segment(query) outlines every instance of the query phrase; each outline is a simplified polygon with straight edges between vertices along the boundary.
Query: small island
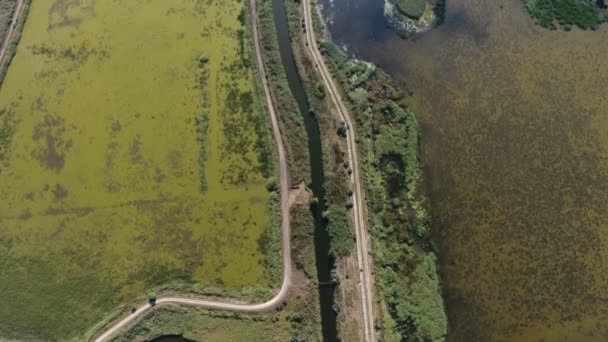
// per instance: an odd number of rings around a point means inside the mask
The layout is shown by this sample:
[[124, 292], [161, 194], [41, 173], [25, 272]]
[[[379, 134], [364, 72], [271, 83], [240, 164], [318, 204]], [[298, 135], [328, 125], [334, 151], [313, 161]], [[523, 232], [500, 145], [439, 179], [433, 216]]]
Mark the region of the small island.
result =
[[402, 37], [407, 38], [411, 38], [414, 34], [427, 31], [441, 24], [444, 19], [445, 6], [446, 0], [385, 0], [385, 15], [391, 24]]

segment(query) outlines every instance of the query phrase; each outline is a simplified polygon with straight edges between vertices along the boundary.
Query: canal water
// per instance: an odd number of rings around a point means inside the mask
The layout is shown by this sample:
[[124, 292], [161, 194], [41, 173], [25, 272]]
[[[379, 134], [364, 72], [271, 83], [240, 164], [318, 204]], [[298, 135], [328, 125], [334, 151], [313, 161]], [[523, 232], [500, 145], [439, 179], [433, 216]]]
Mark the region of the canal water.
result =
[[[334, 262], [330, 257], [330, 245], [329, 236], [322, 215], [325, 208], [324, 175], [323, 171], [322, 148], [318, 123], [310, 111], [304, 88], [298, 73], [292, 50], [284, 0], [273, 0], [273, 9], [279, 44], [282, 63], [286, 73], [289, 86], [298, 106], [303, 118], [308, 137], [309, 146], [311, 177], [312, 182], [310, 186], [314, 196], [318, 198], [318, 204], [311, 209], [314, 217], [315, 229], [315, 243], [316, 265], [318, 276], [318, 282], [326, 284], [332, 282], [331, 271]], [[334, 287], [319, 286], [319, 294], [323, 341], [328, 342], [333, 342], [337, 340], [336, 314], [333, 309], [334, 299]]]
[[608, 24], [596, 31], [550, 31], [534, 25], [520, 0], [448, 0], [445, 24], [410, 41], [403, 40], [388, 28], [383, 15], [383, 0], [321, 0], [332, 38], [352, 54], [376, 63], [390, 73], [402, 88], [413, 91], [411, 104], [423, 129], [425, 173], [433, 209], [434, 240], [440, 252], [440, 269], [449, 318], [449, 341], [608, 341]]

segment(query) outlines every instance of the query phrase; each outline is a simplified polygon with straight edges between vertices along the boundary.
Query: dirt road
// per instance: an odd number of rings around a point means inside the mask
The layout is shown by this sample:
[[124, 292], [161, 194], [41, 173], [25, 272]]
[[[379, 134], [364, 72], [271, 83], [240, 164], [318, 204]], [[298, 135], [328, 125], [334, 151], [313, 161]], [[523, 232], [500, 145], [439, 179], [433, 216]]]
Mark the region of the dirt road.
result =
[[374, 323], [373, 300], [373, 277], [371, 273], [373, 266], [369, 251], [369, 236], [363, 212], [362, 194], [359, 163], [355, 140], [355, 127], [351, 121], [349, 113], [341, 98], [340, 94], [317, 46], [312, 20], [310, 0], [303, 0], [306, 37], [308, 49], [321, 76], [333, 102], [342, 120], [349, 129], [347, 136], [347, 146], [349, 157], [349, 166], [352, 171], [351, 180], [354, 186], [353, 197], [353, 218], [356, 234], [357, 256], [359, 266], [360, 284], [365, 340], [374, 342], [376, 338]]
[[16, 0], [16, 4], [10, 24], [0, 51], [0, 66], [4, 61], [9, 44], [13, 36], [14, 31], [20, 17], [23, 6], [24, 0]]
[[[259, 303], [240, 303], [228, 300], [209, 300], [201, 298], [179, 297], [159, 297], [156, 301], [156, 305], [169, 304], [178, 304], [202, 307], [208, 309], [252, 313], [270, 311], [282, 305], [286, 299], [290, 285], [292, 272], [291, 258], [289, 201], [289, 180], [285, 150], [279, 128], [278, 121], [268, 86], [266, 74], [261, 54], [257, 24], [257, 5], [256, 0], [251, 0], [251, 13], [253, 37], [254, 41], [257, 65], [262, 82], [272, 125], [273, 134], [277, 144], [280, 169], [281, 231], [281, 241], [283, 264], [283, 281], [279, 292], [267, 302]], [[114, 323], [93, 341], [97, 342], [106, 341], [125, 326], [153, 308], [150, 304], [145, 304], [129, 315]]]

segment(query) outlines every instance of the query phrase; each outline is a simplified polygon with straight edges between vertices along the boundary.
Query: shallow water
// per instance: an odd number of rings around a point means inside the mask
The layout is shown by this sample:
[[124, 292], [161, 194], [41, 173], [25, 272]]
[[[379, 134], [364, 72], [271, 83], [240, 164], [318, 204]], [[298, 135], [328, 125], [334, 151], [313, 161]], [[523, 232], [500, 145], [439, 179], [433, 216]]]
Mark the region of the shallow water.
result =
[[[0, 334], [7, 338], [61, 340], [81, 333], [119, 304], [145, 294], [148, 289], [174, 280], [233, 288], [258, 285], [270, 286], [259, 241], [268, 226], [268, 197], [256, 146], [260, 139], [254, 124], [267, 122], [266, 114], [248, 100], [253, 90], [251, 69], [242, 67], [238, 35], [241, 25], [237, 18], [244, 3], [200, 0], [163, 1], [159, 0], [102, 1], [35, 0], [31, 9], [19, 48], [0, 93], [0, 107], [11, 112], [17, 123], [8, 165], [0, 171], [0, 292], [6, 299], [0, 307]], [[210, 127], [205, 138], [207, 157], [204, 170], [209, 188], [204, 194], [199, 189], [199, 149], [195, 117], [206, 110]], [[207, 85], [201, 90], [197, 85], [198, 59], [202, 54], [209, 56]], [[200, 103], [204, 93], [208, 99], [204, 109]]]
[[520, 1], [449, 0], [445, 25], [412, 41], [403, 41], [387, 29], [382, 14], [382, 0], [334, 0], [332, 5], [325, 1], [325, 12], [333, 38], [358, 56], [373, 61], [391, 73], [401, 86], [415, 91], [411, 103], [424, 130], [424, 159], [433, 209], [435, 241], [439, 248], [442, 279], [448, 307], [450, 341], [605, 341], [608, 337], [608, 215], [608, 95], [608, 25], [597, 31], [548, 31], [533, 24]]

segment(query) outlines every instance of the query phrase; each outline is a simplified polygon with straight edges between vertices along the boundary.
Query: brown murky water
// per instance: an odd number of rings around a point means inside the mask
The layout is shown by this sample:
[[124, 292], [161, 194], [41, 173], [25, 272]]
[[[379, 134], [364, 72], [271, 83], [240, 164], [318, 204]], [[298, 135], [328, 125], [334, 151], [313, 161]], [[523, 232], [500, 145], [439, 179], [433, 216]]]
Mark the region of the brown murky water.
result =
[[335, 0], [333, 5], [326, 3], [325, 13], [331, 22], [330, 29], [336, 42], [345, 44], [356, 54], [377, 63], [414, 91], [412, 104], [424, 129], [424, 157], [434, 215], [435, 240], [439, 248], [443, 284], [448, 307], [449, 341], [608, 341], [608, 41], [608, 24], [597, 31], [549, 31], [533, 25], [520, 1], [448, 0], [446, 23], [437, 30], [423, 35], [415, 42], [403, 41], [388, 31], [382, 18], [382, 0]]

